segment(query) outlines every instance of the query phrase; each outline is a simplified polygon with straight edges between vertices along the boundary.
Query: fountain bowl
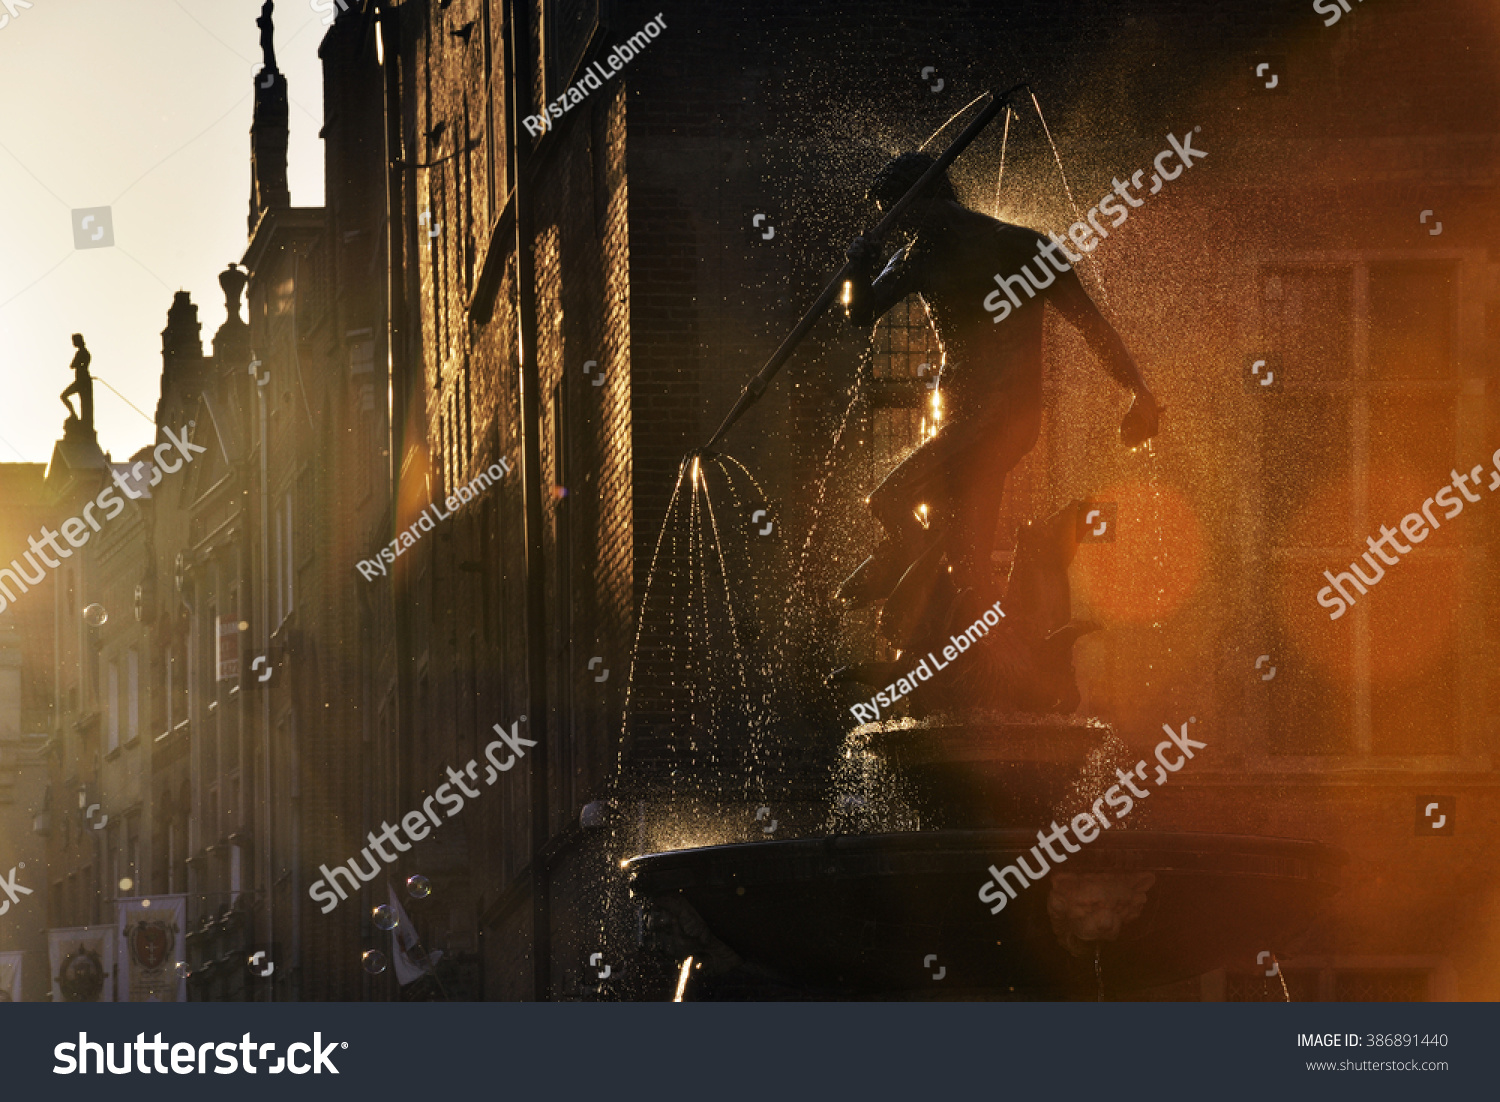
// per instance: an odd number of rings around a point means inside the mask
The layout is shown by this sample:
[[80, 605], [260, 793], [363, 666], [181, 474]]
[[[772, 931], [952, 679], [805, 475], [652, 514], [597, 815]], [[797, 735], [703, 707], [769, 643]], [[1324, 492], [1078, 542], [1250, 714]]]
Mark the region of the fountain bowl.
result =
[[[1061, 999], [1098, 997], [1123, 997], [1228, 966], [1252, 968], [1269, 953], [1287, 953], [1336, 891], [1343, 852], [1316, 842], [1217, 834], [1119, 830], [1103, 835], [1016, 895], [997, 915], [978, 895], [993, 866], [1005, 868], [1037, 843], [1035, 830], [983, 829], [817, 837], [704, 847], [638, 856], [627, 862], [634, 896], [648, 904], [671, 894], [695, 910], [710, 933], [779, 989], [811, 998], [970, 998]], [[1144, 903], [1115, 928], [1112, 938], [1081, 942], [1060, 929], [1052, 895], [1062, 886], [1146, 879]]]

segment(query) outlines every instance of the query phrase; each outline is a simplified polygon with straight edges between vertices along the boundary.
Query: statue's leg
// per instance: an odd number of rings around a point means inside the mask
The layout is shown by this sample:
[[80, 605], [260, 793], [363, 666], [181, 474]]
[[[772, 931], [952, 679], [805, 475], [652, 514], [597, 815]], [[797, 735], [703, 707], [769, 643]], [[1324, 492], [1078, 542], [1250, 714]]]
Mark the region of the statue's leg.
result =
[[[893, 538], [926, 543], [922, 535], [937, 527], [949, 525], [962, 499], [961, 489], [964, 473], [970, 465], [968, 458], [983, 444], [990, 430], [980, 421], [954, 421], [920, 446], [890, 473], [869, 498], [871, 512]], [[928, 524], [924, 526], [916, 514], [921, 505], [927, 505]]]
[[[875, 551], [841, 585], [836, 596], [847, 607], [860, 607], [888, 596], [912, 561], [940, 535], [942, 520], [952, 512], [945, 469], [953, 453], [956, 434], [942, 434], [927, 441], [896, 467], [869, 497], [870, 510], [888, 534]], [[929, 524], [925, 528], [915, 513], [919, 504], [928, 504]]]
[[995, 585], [991, 557], [1008, 475], [1032, 449], [1039, 435], [1040, 411], [1029, 403], [1019, 406], [1005, 403], [980, 421], [979, 443], [963, 458], [963, 467], [951, 473], [955, 494], [954, 516], [949, 541], [949, 556], [959, 588], [989, 589]]
[[1014, 463], [1005, 464], [1004, 455], [994, 448], [984, 448], [976, 457], [979, 461], [972, 470], [966, 472], [960, 486], [952, 533], [949, 539], [950, 561], [954, 568], [955, 583], [962, 589], [979, 587], [988, 590], [992, 581], [991, 557], [995, 544], [995, 533], [1004, 496], [1007, 475]]
[[[940, 542], [917, 559], [891, 592], [882, 614], [881, 633], [904, 650], [930, 635], [954, 613], [954, 598], [977, 614], [1000, 593], [990, 558], [1008, 473], [1035, 444], [1039, 422], [1029, 407], [1010, 401], [995, 401], [978, 416], [957, 422], [932, 442], [944, 445], [935, 450], [934, 470], [917, 484], [922, 500], [935, 503], [934, 527], [940, 528]], [[939, 559], [944, 555], [950, 570], [943, 570]]]

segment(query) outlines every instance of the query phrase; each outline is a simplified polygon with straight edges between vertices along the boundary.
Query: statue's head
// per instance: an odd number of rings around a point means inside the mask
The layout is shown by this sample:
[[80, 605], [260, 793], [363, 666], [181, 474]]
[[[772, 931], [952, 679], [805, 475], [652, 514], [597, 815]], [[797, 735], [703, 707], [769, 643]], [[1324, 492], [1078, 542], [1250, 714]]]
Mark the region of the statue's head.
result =
[[81, 349], [84, 347], [84, 339], [82, 334], [76, 333], [72, 335], [72, 342], [75, 347]]
[[[913, 151], [901, 154], [886, 165], [877, 175], [868, 188], [866, 195], [882, 212], [890, 209], [936, 162], [935, 158], [925, 153]], [[957, 201], [957, 197], [944, 169], [929, 185], [925, 192], [910, 208], [913, 214], [919, 215], [927, 204], [934, 201]], [[902, 220], [908, 224], [912, 219], [908, 217]]]

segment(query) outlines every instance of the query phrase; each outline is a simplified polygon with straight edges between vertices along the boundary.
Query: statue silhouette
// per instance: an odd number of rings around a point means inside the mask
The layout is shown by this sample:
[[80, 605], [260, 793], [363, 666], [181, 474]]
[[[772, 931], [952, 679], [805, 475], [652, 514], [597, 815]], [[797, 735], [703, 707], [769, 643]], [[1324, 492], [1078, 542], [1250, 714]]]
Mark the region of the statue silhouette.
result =
[[[931, 547], [944, 548], [931, 556], [933, 564], [945, 554], [959, 589], [985, 586], [1006, 476], [1037, 442], [1042, 416], [1042, 307], [1049, 304], [1081, 333], [1110, 376], [1136, 396], [1121, 428], [1122, 443], [1132, 448], [1157, 434], [1159, 407], [1119, 335], [1094, 304], [1070, 266], [1055, 258], [1051, 267], [1040, 257], [1057, 246], [1032, 230], [991, 219], [961, 205], [943, 174], [895, 228], [913, 235], [911, 243], [896, 253], [879, 277], [872, 279], [879, 244], [858, 237], [848, 253], [862, 264], [852, 280], [847, 308], [850, 322], [865, 328], [911, 293], [923, 296], [943, 352], [939, 381], [946, 416], [942, 428], [895, 468], [869, 498], [870, 509], [887, 533], [887, 539], [843, 585], [838, 596], [855, 608], [889, 596], [913, 562]], [[890, 163], [870, 188], [870, 197], [882, 210], [897, 201], [934, 161], [923, 153], [907, 153]], [[1033, 260], [1046, 280], [1032, 276], [1016, 317], [1001, 325], [992, 314], [997, 284], [1028, 283], [1019, 274]], [[926, 524], [916, 515], [920, 503], [929, 506]]]
[[[72, 341], [77, 350], [70, 364], [76, 376], [74, 382], [61, 393], [60, 398], [69, 411], [70, 418], [80, 424], [87, 432], [94, 432], [93, 383], [90, 371], [91, 355], [85, 346], [82, 334], [73, 334]], [[76, 394], [80, 400], [76, 413], [70, 398]]]
[[273, 36], [274, 32], [273, 12], [274, 6], [274, 0], [265, 0], [260, 17], [257, 18], [256, 23], [260, 30], [260, 43], [263, 53], [265, 71], [278, 72], [275, 56]]
[[[895, 227], [912, 238], [873, 279], [879, 243], [857, 237], [848, 252], [857, 263], [846, 300], [850, 322], [865, 328], [910, 294], [922, 296], [942, 350], [939, 384], [945, 416], [940, 428], [894, 468], [866, 500], [886, 538], [841, 586], [837, 597], [851, 609], [884, 600], [878, 631], [905, 656], [940, 652], [952, 633], [973, 624], [997, 594], [991, 562], [1006, 477], [1038, 441], [1043, 409], [1043, 307], [1050, 306], [1079, 331], [1111, 377], [1135, 396], [1119, 431], [1122, 444], [1134, 448], [1158, 434], [1161, 409], [1117, 331], [1095, 305], [1067, 261], [1080, 259], [1057, 240], [985, 216], [961, 205], [943, 174]], [[911, 695], [917, 712], [962, 698], [976, 705], [1036, 712], [1073, 712], [1080, 700], [1070, 652], [1075, 641], [1100, 626], [1071, 618], [1068, 567], [1074, 556], [1081, 502], [1022, 529], [1003, 596], [1006, 618], [936, 696], [924, 701], [920, 688]], [[897, 202], [934, 162], [924, 153], [908, 153], [891, 162], [871, 186], [869, 196], [882, 210]], [[912, 667], [909, 656], [898, 663], [864, 663], [839, 672], [837, 678], [881, 686]], [[1011, 304], [999, 313], [1002, 294], [1013, 298]]]

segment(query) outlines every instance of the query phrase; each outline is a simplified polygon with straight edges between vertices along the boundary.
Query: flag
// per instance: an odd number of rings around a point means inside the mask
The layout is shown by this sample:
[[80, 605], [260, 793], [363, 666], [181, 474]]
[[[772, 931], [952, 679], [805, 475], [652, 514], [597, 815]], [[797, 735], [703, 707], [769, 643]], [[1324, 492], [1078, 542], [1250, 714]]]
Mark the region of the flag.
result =
[[186, 959], [185, 932], [186, 895], [179, 894], [118, 899], [118, 959], [120, 963], [120, 1002], [187, 1002], [186, 978], [177, 974], [176, 964]]
[[388, 884], [390, 904], [398, 919], [397, 925], [391, 930], [393, 941], [392, 959], [398, 984], [405, 985], [414, 982], [432, 971], [442, 956], [442, 951], [428, 953], [421, 948], [419, 938], [397, 895], [394, 885]]
[[15, 951], [11, 952], [0, 952], [0, 1002], [19, 1002], [22, 998], [22, 969], [24, 958], [24, 952]]
[[48, 935], [52, 990], [52, 1001], [57, 1002], [114, 1002], [113, 974], [116, 928], [111, 925], [49, 929]]

